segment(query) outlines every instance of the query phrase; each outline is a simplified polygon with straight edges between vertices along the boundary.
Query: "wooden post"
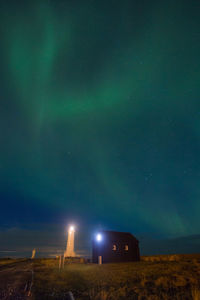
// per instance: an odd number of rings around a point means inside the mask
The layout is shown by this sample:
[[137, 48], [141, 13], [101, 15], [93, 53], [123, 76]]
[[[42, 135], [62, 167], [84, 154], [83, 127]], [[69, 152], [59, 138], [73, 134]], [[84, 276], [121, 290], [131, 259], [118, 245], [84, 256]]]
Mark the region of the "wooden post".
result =
[[37, 249], [33, 249], [32, 251], [32, 255], [31, 259], [34, 259], [35, 258], [36, 250]]
[[98, 264], [101, 265], [102, 263], [102, 256], [98, 256]]
[[63, 255], [62, 268], [64, 269], [65, 260], [65, 256]]
[[59, 257], [59, 271], [61, 268], [61, 254]]

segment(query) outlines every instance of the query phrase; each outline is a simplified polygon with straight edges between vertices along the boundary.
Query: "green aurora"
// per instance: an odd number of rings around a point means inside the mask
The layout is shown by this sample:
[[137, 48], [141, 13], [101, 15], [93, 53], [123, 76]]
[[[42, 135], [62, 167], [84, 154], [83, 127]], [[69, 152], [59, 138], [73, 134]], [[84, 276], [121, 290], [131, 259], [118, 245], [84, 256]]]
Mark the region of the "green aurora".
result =
[[0, 51], [1, 68], [0, 73], [2, 86], [0, 103], [1, 139], [0, 157], [1, 197], [3, 208], [0, 215], [2, 225], [17, 223], [23, 225], [29, 220], [33, 222], [51, 222], [53, 218], [64, 223], [64, 217], [74, 219], [78, 222], [83, 219], [94, 225], [101, 223], [109, 227], [138, 233], [149, 232], [165, 235], [182, 235], [199, 233], [200, 223], [199, 215], [200, 207], [200, 104], [199, 100], [200, 90], [200, 40], [198, 8], [198, 1], [88, 1], [2, 1], [0, 5], [0, 24], [2, 45]]

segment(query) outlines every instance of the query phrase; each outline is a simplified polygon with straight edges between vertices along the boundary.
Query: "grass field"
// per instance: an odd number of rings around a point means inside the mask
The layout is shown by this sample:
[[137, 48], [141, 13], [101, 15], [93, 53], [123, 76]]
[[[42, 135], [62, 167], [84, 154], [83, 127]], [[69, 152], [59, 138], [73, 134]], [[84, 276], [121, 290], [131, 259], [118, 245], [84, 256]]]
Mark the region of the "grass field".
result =
[[33, 294], [36, 300], [41, 299], [65, 299], [68, 291], [72, 291], [76, 300], [81, 299], [105, 300], [140, 299], [191, 299], [195, 300], [200, 299], [200, 255], [171, 255], [166, 256], [159, 256], [143, 257], [141, 262], [124, 263], [99, 265], [89, 264], [80, 264], [66, 263], [63, 270], [58, 270], [58, 260], [54, 259], [36, 259], [34, 263], [34, 275]]
[[2, 266], [13, 263], [19, 261], [19, 259], [14, 259], [6, 258], [6, 259], [4, 258], [0, 258], [0, 266]]

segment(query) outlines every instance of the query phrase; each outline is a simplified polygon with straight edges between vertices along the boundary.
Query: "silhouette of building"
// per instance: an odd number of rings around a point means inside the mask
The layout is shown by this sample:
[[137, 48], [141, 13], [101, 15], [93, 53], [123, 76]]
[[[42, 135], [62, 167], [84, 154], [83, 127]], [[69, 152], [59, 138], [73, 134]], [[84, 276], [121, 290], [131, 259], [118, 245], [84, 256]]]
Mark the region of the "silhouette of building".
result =
[[108, 263], [118, 262], [139, 261], [140, 259], [139, 242], [133, 235], [129, 233], [109, 231], [102, 231], [97, 234], [93, 240], [92, 251], [92, 257], [93, 263], [99, 263], [97, 262]]

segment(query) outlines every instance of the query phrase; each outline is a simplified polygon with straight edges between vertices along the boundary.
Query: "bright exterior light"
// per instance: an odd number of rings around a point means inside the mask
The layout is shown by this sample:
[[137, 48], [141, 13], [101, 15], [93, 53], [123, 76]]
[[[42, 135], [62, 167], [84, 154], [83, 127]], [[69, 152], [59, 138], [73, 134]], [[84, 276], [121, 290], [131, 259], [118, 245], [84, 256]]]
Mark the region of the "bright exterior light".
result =
[[71, 232], [75, 231], [75, 227], [72, 225], [71, 227], [70, 225], [69, 231]]
[[98, 242], [102, 241], [102, 235], [100, 233], [96, 235], [96, 239]]

